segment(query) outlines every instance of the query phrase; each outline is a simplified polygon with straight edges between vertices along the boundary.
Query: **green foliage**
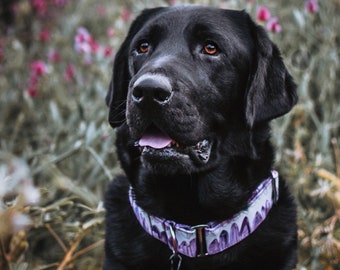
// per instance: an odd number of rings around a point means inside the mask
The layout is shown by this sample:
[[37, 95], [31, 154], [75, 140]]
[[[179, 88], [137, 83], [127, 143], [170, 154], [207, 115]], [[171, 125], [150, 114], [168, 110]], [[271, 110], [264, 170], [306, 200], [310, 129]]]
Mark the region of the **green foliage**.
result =
[[[145, 7], [173, 4], [174, 1], [151, 1], [86, 0], [82, 1], [60, 0], [19, 0], [4, 2], [0, 8], [0, 29], [2, 33], [0, 42], [0, 269], [100, 269], [103, 260], [104, 212], [102, 203], [105, 186], [120, 170], [114, 147], [114, 132], [109, 126], [107, 120], [107, 109], [104, 101], [112, 70], [113, 57], [127, 31], [129, 23]], [[306, 12], [303, 1], [248, 1], [244, 0], [214, 1], [197, 0], [189, 2], [232, 8], [245, 9], [256, 19], [257, 8], [261, 5], [267, 6], [283, 28], [281, 32], [269, 34], [281, 50], [286, 63], [297, 83], [300, 101], [291, 114], [273, 122], [273, 142], [277, 147], [277, 166], [288, 181], [296, 197], [299, 211], [299, 231], [300, 255], [298, 269], [339, 269], [340, 259], [340, 105], [339, 79], [340, 73], [339, 0], [322, 1], [315, 13]], [[87, 36], [85, 44], [81, 40]]]

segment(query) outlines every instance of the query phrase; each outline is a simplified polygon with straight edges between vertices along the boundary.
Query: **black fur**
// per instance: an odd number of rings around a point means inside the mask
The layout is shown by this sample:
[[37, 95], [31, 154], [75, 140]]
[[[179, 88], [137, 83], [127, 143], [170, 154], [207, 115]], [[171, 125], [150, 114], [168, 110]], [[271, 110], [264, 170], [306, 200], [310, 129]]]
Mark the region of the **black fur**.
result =
[[[203, 224], [210, 221], [225, 220], [247, 208], [247, 201], [252, 192], [262, 180], [268, 177], [273, 166], [274, 152], [270, 142], [269, 121], [288, 112], [297, 101], [294, 82], [286, 69], [276, 46], [271, 42], [262, 28], [256, 25], [245, 12], [194, 6], [184, 7], [162, 8], [146, 10], [134, 21], [126, 38], [116, 56], [111, 83], [107, 98], [110, 124], [117, 129], [117, 150], [125, 175], [117, 177], [108, 187], [105, 198], [106, 216], [106, 256], [104, 269], [155, 269], [159, 270], [170, 269], [169, 259], [171, 252], [167, 246], [147, 234], [138, 223], [128, 202], [128, 188], [133, 185], [138, 205], [151, 214], [189, 225]], [[267, 218], [254, 233], [238, 244], [218, 254], [201, 258], [183, 258], [182, 269], [239, 270], [255, 269], [268, 270], [292, 270], [296, 264], [296, 211], [294, 202], [282, 178], [280, 179], [279, 201], [272, 208]], [[166, 134], [183, 147], [188, 147], [184, 155], [176, 151], [148, 151], [142, 154], [135, 144], [150, 126]], [[150, 99], [140, 103], [136, 101], [136, 80], [146, 74], [160, 74], [171, 85], [168, 96], [155, 96], [159, 102]], [[193, 147], [202, 140], [208, 140], [212, 147], [208, 160], [201, 161]], [[203, 49], [208, 43], [217, 46], [217, 54], [208, 55]], [[150, 45], [147, 52], [138, 52], [138, 45], [146, 42]]]

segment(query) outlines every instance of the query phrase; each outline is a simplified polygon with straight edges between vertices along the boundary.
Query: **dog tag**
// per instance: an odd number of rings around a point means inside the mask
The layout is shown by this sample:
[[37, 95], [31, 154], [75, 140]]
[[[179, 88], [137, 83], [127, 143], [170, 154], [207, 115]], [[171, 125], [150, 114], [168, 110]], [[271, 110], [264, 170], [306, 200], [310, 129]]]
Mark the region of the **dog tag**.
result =
[[182, 258], [179, 254], [175, 254], [175, 253], [171, 255], [169, 259], [171, 263], [171, 267], [170, 270], [180, 270], [182, 259]]

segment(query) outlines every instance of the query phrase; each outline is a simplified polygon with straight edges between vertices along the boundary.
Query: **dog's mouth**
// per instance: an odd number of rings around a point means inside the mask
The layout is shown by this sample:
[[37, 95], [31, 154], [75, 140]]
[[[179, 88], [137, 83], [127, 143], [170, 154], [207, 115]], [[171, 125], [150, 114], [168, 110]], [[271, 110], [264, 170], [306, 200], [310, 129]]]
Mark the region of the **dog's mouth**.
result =
[[181, 158], [184, 159], [192, 159], [193, 161], [205, 164], [209, 161], [212, 145], [211, 140], [205, 139], [199, 141], [193, 145], [184, 145], [171, 138], [155, 126], [150, 126], [144, 133], [139, 140], [135, 142], [135, 146], [139, 148], [141, 153], [142, 157], [149, 159], [154, 162], [161, 161], [173, 160]]

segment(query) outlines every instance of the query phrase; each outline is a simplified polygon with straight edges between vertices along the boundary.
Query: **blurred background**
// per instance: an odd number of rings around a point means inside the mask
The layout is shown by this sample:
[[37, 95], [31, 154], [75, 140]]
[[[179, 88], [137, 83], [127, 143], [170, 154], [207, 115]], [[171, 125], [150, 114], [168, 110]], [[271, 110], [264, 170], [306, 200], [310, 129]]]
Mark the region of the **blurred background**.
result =
[[281, 50], [286, 64], [298, 84], [299, 103], [290, 114], [273, 122], [273, 144], [277, 147], [276, 167], [288, 181], [297, 201], [299, 216], [299, 264], [297, 269], [340, 269], [340, 79], [340, 0], [317, 1], [291, 0], [168, 1], [68, 0], [1, 0], [0, 7], [0, 269], [22, 270], [31, 269], [101, 269], [103, 257], [104, 222], [103, 193], [106, 185], [120, 170], [114, 147], [115, 132], [109, 127], [107, 120], [108, 112], [104, 100], [112, 71], [112, 61], [132, 20], [146, 7], [165, 6], [189, 3], [201, 4], [233, 9], [246, 9], [257, 22], [267, 29], [270, 36]]

